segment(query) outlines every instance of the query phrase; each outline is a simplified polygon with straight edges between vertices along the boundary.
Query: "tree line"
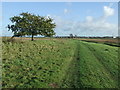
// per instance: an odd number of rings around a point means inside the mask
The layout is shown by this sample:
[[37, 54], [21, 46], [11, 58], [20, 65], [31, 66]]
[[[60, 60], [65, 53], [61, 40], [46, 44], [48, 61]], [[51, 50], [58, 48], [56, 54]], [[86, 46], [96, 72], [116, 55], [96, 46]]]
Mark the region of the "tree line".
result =
[[10, 29], [13, 33], [14, 34], [13, 37], [16, 36], [22, 36], [20, 37], [27, 35], [31, 35], [31, 39], [32, 41], [34, 40], [34, 36], [39, 35], [41, 35], [47, 37], [53, 37], [51, 36], [55, 35], [54, 29], [56, 26], [56, 25], [53, 21], [53, 19], [49, 17], [45, 17], [33, 14], [26, 12], [27, 13], [22, 13], [18, 16], [14, 16], [10, 18], [10, 19], [13, 24], [11, 26], [10, 23], [7, 27], [9, 31]]

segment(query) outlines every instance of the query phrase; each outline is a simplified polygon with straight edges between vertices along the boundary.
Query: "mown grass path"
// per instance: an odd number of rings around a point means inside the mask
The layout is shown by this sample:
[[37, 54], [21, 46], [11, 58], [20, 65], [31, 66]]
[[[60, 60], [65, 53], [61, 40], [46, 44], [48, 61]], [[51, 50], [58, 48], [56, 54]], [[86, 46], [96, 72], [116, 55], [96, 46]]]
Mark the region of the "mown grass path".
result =
[[86, 46], [89, 48], [89, 49], [94, 55], [97, 59], [103, 66], [106, 71], [110, 76], [110, 78], [112, 78], [114, 80], [118, 80], [117, 74], [116, 76], [114, 73], [115, 72], [111, 72], [111, 68], [110, 68], [103, 62], [105, 61], [103, 57], [104, 56], [101, 56], [99, 52], [96, 52], [94, 48], [89, 45]]
[[[85, 42], [81, 42], [81, 47], [82, 47], [80, 51], [81, 51], [80, 56], [81, 57], [80, 62], [81, 78], [80, 78], [82, 82], [84, 87], [97, 88], [117, 88], [118, 86], [118, 60], [116, 51], [119, 49], [110, 46], [99, 44]], [[108, 55], [110, 54], [111, 56]], [[93, 83], [94, 82], [96, 83]]]
[[[109, 46], [105, 45], [105, 46], [100, 44], [95, 44], [81, 41], [76, 41], [76, 48], [73, 59], [70, 64], [66, 74], [65, 78], [62, 83], [62, 87], [77, 88], [118, 88], [118, 76], [117, 57], [117, 53], [115, 53], [117, 49], [118, 48], [114, 49], [114, 47]], [[106, 54], [108, 54], [109, 49], [110, 50], [113, 50], [113, 52], [109, 52], [112, 55], [108, 57]], [[111, 63], [112, 59], [115, 60], [116, 62]], [[95, 48], [99, 48], [98, 50]]]
[[82, 88], [81, 82], [80, 79], [80, 69], [79, 71], [80, 65], [80, 56], [79, 58], [80, 50], [80, 43], [78, 42], [76, 42], [76, 48], [74, 54], [74, 56], [70, 64], [69, 63], [69, 67], [66, 73], [66, 75], [63, 80], [61, 87], [68, 88]]

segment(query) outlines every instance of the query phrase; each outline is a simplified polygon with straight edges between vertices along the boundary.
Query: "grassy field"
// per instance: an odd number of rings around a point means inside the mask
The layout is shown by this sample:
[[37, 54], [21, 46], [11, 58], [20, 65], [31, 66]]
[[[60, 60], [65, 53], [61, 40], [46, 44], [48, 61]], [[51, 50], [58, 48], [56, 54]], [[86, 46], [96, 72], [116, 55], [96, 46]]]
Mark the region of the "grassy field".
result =
[[120, 39], [120, 38], [81, 38], [79, 39], [78, 37], [78, 40], [87, 41], [88, 42], [101, 43], [112, 46], [120, 47], [120, 41], [119, 43]]
[[2, 56], [3, 57], [2, 62], [2, 84], [3, 88], [118, 88], [118, 47], [106, 45], [105, 44], [88, 42], [72, 39], [48, 39], [43, 38], [43, 39], [32, 41], [26, 39], [21, 41], [21, 40], [16, 39], [18, 40], [15, 42], [3, 42], [2, 45], [3, 49]]

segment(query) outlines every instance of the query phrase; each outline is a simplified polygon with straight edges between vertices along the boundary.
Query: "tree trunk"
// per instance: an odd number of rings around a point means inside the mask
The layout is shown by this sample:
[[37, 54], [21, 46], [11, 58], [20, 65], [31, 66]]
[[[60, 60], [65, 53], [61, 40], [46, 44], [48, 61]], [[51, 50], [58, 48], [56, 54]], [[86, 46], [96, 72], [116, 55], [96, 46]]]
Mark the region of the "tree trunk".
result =
[[22, 36], [20, 36], [21, 38], [21, 42], [22, 40]]
[[33, 40], [34, 36], [33, 34], [32, 37], [31, 41], [35, 40], [34, 39]]

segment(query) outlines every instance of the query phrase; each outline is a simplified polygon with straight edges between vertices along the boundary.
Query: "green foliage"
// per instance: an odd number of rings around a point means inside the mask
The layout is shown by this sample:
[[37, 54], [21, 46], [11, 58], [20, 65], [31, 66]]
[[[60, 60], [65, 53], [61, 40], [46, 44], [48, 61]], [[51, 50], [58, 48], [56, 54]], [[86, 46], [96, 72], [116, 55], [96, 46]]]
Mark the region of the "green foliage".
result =
[[53, 24], [53, 19], [49, 17], [48, 18], [37, 15], [31, 14], [27, 12], [28, 13], [22, 13], [18, 16], [11, 17], [10, 19], [13, 24], [14, 25], [8, 25], [8, 28], [10, 31], [11, 29], [14, 34], [14, 36], [15, 36], [31, 35], [32, 37], [32, 41], [33, 39], [33, 37], [36, 35], [41, 35], [45, 36], [50, 37], [54, 35], [55, 35], [55, 33], [53, 29], [54, 29], [56, 25], [55, 24], [54, 22]]

